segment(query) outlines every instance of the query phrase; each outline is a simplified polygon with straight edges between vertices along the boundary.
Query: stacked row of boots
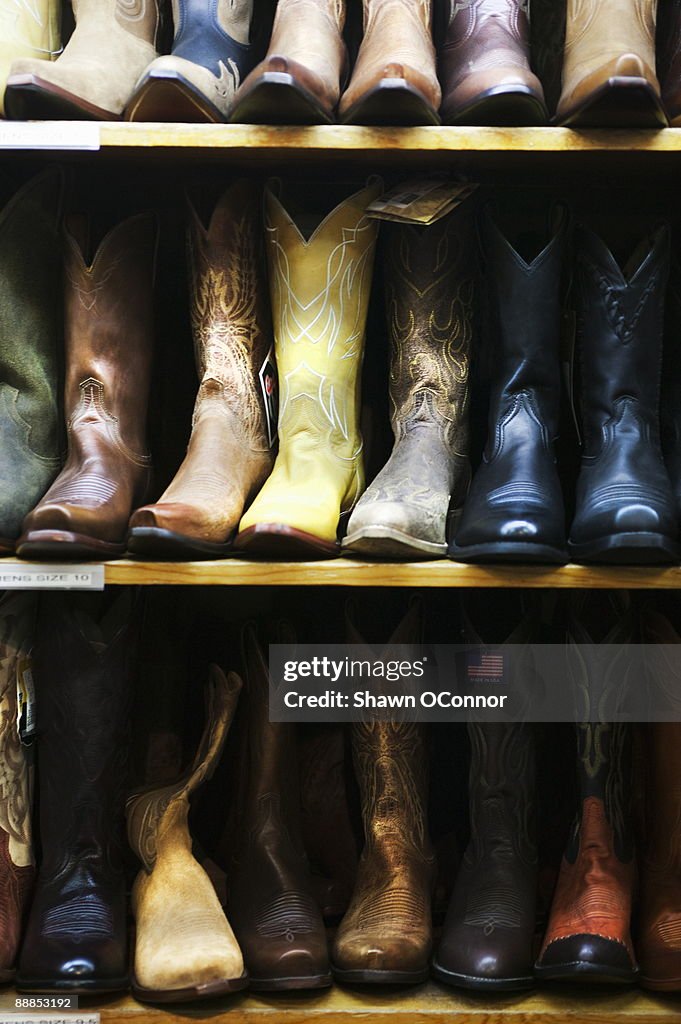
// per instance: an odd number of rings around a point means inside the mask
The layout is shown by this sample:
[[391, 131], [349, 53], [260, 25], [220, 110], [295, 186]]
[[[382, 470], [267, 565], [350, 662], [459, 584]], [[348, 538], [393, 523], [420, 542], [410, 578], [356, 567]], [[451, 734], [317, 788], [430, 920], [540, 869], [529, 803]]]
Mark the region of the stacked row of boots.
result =
[[[66, 118], [283, 123], [428, 124], [490, 124], [531, 125], [547, 123], [549, 115], [542, 84], [532, 65], [529, 4], [524, 0], [449, 0], [436, 54], [432, 0], [363, 0], [363, 35], [351, 73], [345, 30], [346, 0], [277, 0], [273, 26], [269, 7], [260, 0], [243, 0], [236, 4], [222, 0], [211, 7], [196, 0], [174, 0], [172, 8], [174, 35], [170, 54], [158, 55], [166, 6], [155, 0], [132, 12], [121, 0], [80, 0], [74, 7], [75, 29], [62, 52], [59, 45], [59, 5], [57, 0], [40, 0], [35, 9], [14, 12], [10, 33], [0, 49], [0, 87], [6, 85], [4, 104], [7, 115], [16, 118]], [[559, 124], [662, 127], [681, 118], [681, 14], [676, 3], [661, 3], [656, 45], [657, 0], [565, 0], [535, 32], [541, 54], [556, 52], [559, 74], [562, 53], [562, 88], [555, 119]]]

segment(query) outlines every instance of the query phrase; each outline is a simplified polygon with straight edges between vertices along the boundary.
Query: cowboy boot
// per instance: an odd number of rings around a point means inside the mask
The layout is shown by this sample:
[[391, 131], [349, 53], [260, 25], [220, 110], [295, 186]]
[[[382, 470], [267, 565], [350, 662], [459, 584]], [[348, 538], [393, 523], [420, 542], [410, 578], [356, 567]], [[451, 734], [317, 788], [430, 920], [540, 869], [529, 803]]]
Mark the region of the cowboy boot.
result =
[[151, 460], [146, 451], [146, 411], [151, 371], [153, 307], [152, 298], [156, 227], [154, 217], [140, 214], [117, 225], [103, 240], [91, 262], [87, 262], [87, 248], [78, 235], [66, 232], [66, 360], [65, 411], [67, 416], [68, 458], [62, 471], [35, 509], [25, 519], [17, 549], [22, 557], [33, 559], [84, 559], [118, 557], [125, 551], [127, 526], [131, 511], [144, 501], [150, 484]]
[[659, 5], [657, 32], [657, 49], [658, 55], [657, 68], [662, 90], [662, 100], [671, 125], [677, 128], [681, 123], [681, 0], [667, 0]]
[[651, 722], [646, 728], [647, 777], [646, 782], [646, 835], [640, 870], [640, 891], [636, 948], [640, 966], [639, 983], [645, 988], [656, 991], [681, 991], [681, 723], [679, 719], [681, 692], [678, 661], [669, 655], [681, 641], [681, 637], [668, 619], [658, 611], [647, 609], [643, 616], [643, 642], [649, 645], [650, 656], [646, 661], [652, 686], [662, 691], [667, 706], [674, 709], [677, 721]]
[[33, 713], [31, 687], [27, 682], [31, 677], [30, 651], [33, 640], [35, 612], [35, 595], [6, 594], [0, 601], [0, 762], [3, 766], [0, 787], [0, 920], [2, 924], [0, 935], [0, 983], [10, 982], [14, 977], [14, 968], [35, 874], [31, 820], [32, 788], [32, 757], [21, 732], [31, 730]]
[[274, 324], [276, 362], [280, 381], [279, 449], [273, 472], [242, 519], [235, 547], [249, 554], [310, 558], [331, 557], [340, 551], [337, 536], [341, 517], [345, 519], [364, 489], [362, 438], [358, 427], [364, 337], [378, 225], [366, 215], [366, 207], [381, 194], [381, 185], [376, 181], [339, 204], [307, 239], [270, 187], [266, 192], [266, 234]]
[[466, 125], [539, 125], [547, 123], [548, 115], [541, 83], [530, 67], [529, 0], [449, 0], [449, 19], [444, 43], [439, 55], [439, 75], [443, 92], [441, 115], [443, 123]]
[[[490, 724], [467, 723], [471, 753], [469, 774], [469, 808], [470, 838], [458, 872], [433, 967], [435, 977], [452, 986], [481, 991], [514, 991], [532, 988], [538, 868], [535, 796], [535, 743], [533, 726], [521, 720]], [[537, 614], [531, 608], [503, 640], [504, 644], [527, 645], [537, 641]], [[474, 606], [472, 598], [465, 605], [463, 642], [481, 644], [481, 637], [470, 616]], [[531, 701], [532, 680], [529, 663], [522, 678], [515, 680], [514, 689]], [[486, 624], [500, 621], [506, 609], [490, 615], [489, 597], [484, 598], [481, 606], [482, 616], [475, 617]]]
[[72, 0], [76, 27], [61, 55], [52, 63], [30, 58], [17, 59], [11, 65], [5, 96], [7, 116], [18, 119], [64, 119], [115, 120], [120, 118], [141, 73], [155, 57], [159, 18], [158, 0]]
[[126, 118], [133, 121], [192, 122], [221, 122], [226, 119], [241, 81], [250, 71], [260, 55], [260, 49], [252, 37], [253, 0], [215, 0], [210, 5], [203, 0], [172, 0], [172, 10], [175, 33], [171, 53], [156, 57], [137, 81], [134, 93], [126, 110]]
[[[331, 985], [325, 929], [319, 908], [312, 899], [312, 884], [300, 833], [300, 783], [298, 778], [295, 724], [269, 722], [269, 675], [264, 653], [260, 646], [254, 627], [250, 626], [243, 633], [243, 659], [246, 672], [245, 700], [246, 704], [247, 781], [240, 828], [242, 837], [229, 878], [229, 909], [234, 931], [242, 949], [252, 989], [262, 991], [323, 988]], [[282, 630], [277, 642], [287, 642], [286, 634]]]
[[134, 794], [127, 801], [128, 836], [131, 846], [144, 865], [133, 886], [132, 907], [136, 923], [136, 940], [132, 988], [136, 998], [146, 1002], [186, 1001], [210, 997], [244, 988], [248, 982], [241, 953], [209, 877], [192, 854], [192, 842], [188, 826], [190, 798], [203, 781], [211, 777], [220, 758], [233, 716], [242, 682], [233, 672], [226, 678], [214, 664], [210, 670], [205, 731], [193, 764], [188, 773], [175, 784]]
[[270, 325], [264, 274], [259, 257], [259, 189], [252, 183], [241, 181], [231, 186], [218, 201], [206, 230], [190, 204], [189, 246], [192, 290], [192, 322], [200, 385], [194, 409], [192, 432], [186, 457], [173, 481], [156, 503], [139, 508], [130, 519], [129, 549], [140, 556], [198, 559], [226, 556], [244, 509], [257, 494], [271, 470], [273, 459], [271, 448], [275, 428], [268, 409], [267, 372], [273, 377]]
[[592, 719], [576, 726], [577, 769], [579, 788], [579, 810], [560, 870], [546, 932], [534, 972], [540, 980], [592, 983], [629, 983], [635, 981], [638, 971], [630, 931], [635, 868], [630, 804], [631, 728], [628, 723], [611, 724], [603, 719], [614, 718], [624, 705], [629, 684], [625, 646], [631, 642], [633, 630], [631, 612], [623, 612], [606, 594], [606, 605], [600, 603], [592, 609], [593, 624], [599, 623], [601, 651], [582, 621], [583, 613], [573, 614], [566, 643], [567, 666], [577, 704]]
[[[423, 727], [419, 723], [370, 721], [352, 724], [353, 761], [360, 794], [365, 843], [360, 859], [353, 897], [336, 933], [331, 954], [334, 978], [346, 983], [409, 984], [425, 981], [429, 975], [428, 962], [432, 945], [431, 894], [434, 877], [434, 859], [428, 834], [427, 817], [428, 769]], [[389, 643], [415, 643], [420, 633], [421, 610], [415, 604], [391, 637]], [[351, 621], [348, 622], [349, 643], [366, 645]]]
[[60, 291], [60, 250], [58, 232], [63, 182], [60, 172], [48, 170], [38, 175], [16, 192], [0, 213], [0, 452], [0, 554], [13, 553], [24, 517], [44, 494], [61, 466], [60, 450], [59, 369], [62, 335]]
[[128, 595], [123, 595], [99, 616], [92, 595], [58, 595], [42, 597], [37, 644], [34, 650], [34, 672], [39, 716], [37, 742], [42, 860], [17, 973], [17, 988], [22, 991], [112, 992], [128, 988], [127, 933], [124, 866], [124, 807], [128, 761], [131, 680], [135, 646], [131, 628], [132, 612]]
[[671, 483], [677, 518], [681, 524], [681, 264], [676, 256], [672, 256], [665, 308], [665, 327], [662, 351], [662, 372], [660, 402], [660, 426], [662, 450], [667, 471]]
[[61, 51], [60, 39], [61, 29], [61, 7], [57, 0], [44, 0], [32, 5], [17, 4], [14, 0], [3, 0], [0, 4], [0, 116], [4, 115], [4, 95], [6, 81], [13, 61], [20, 58], [32, 58], [38, 60], [53, 60]]
[[474, 299], [473, 222], [471, 207], [467, 204], [430, 227], [389, 225], [386, 245], [385, 284], [388, 319], [392, 346], [390, 375], [391, 419], [395, 442], [389, 461], [362, 496], [350, 519], [342, 550], [350, 554], [403, 558], [443, 556], [446, 552], [447, 522], [460, 513], [469, 483], [468, 442], [468, 376]]
[[347, 76], [348, 56], [342, 33], [345, 21], [345, 0], [278, 0], [271, 39], [266, 56], [247, 77], [237, 91], [230, 117], [231, 123], [321, 124], [334, 122], [342, 83]]
[[559, 357], [562, 261], [567, 237], [567, 213], [557, 207], [552, 231], [532, 238], [532, 252], [537, 254], [529, 263], [497, 225], [488, 210], [484, 211], [481, 233], [487, 285], [492, 375], [486, 448], [467, 497], [461, 519], [447, 554], [460, 562], [498, 560], [562, 563], [566, 561], [563, 499], [553, 446], [558, 428], [560, 404], [560, 368]]
[[669, 270], [669, 228], [661, 225], [637, 246], [622, 269], [603, 241], [585, 228], [579, 229], [577, 265], [577, 345], [580, 352], [583, 442], [581, 466], [576, 489], [576, 508], [568, 542], [570, 553], [576, 562], [656, 563], [679, 562], [678, 525], [672, 490], [661, 452], [659, 410], [665, 289]]
[[344, 123], [390, 125], [439, 125], [438, 109], [442, 98], [436, 73], [435, 50], [432, 38], [432, 0], [363, 0], [363, 37], [349, 84], [342, 96], [339, 107], [339, 118]]
[[655, 72], [655, 29], [658, 0], [567, 0], [567, 18], [561, 94], [556, 113], [556, 122], [571, 127], [587, 127], [658, 128], [666, 126], [667, 120], [660, 98], [660, 87]]

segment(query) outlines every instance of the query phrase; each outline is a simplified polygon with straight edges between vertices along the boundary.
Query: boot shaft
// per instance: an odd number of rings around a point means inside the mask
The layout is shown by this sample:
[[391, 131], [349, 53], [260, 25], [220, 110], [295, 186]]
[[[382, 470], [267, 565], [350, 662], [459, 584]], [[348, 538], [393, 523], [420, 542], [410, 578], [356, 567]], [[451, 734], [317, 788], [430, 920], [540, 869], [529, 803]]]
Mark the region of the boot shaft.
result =
[[69, 56], [84, 55], [80, 49], [92, 44], [91, 35], [99, 36], [106, 31], [107, 22], [141, 42], [155, 46], [160, 26], [160, 18], [158, 0], [72, 0], [74, 17], [79, 30], [78, 36], [74, 35], [69, 43]]
[[414, 37], [410, 36], [408, 27], [410, 22], [418, 26], [430, 35], [432, 23], [432, 0], [362, 0], [364, 32], [365, 39], [380, 24], [382, 33], [389, 29], [395, 33], [392, 37], [384, 41], [383, 54], [390, 54], [393, 59], [399, 62], [399, 52], [401, 47], [412, 48], [415, 42]]
[[567, 0], [567, 14], [563, 72], [564, 91], [569, 91], [571, 84], [613, 60], [627, 54], [635, 55], [646, 63], [652, 75], [655, 68], [655, 36], [658, 0]]
[[99, 245], [91, 262], [86, 262], [86, 223], [73, 220], [66, 234], [65, 274], [66, 369], [65, 412], [72, 428], [76, 423], [95, 422], [115, 418], [122, 442], [138, 457], [146, 451], [146, 415], [140, 411], [146, 409], [150, 381], [153, 334], [153, 284], [157, 227], [153, 215], [138, 215], [115, 226]]
[[195, 354], [200, 384], [193, 422], [201, 415], [205, 403], [215, 399], [228, 406], [238, 418], [251, 447], [263, 451], [268, 450], [270, 443], [266, 421], [261, 377], [272, 348], [271, 321], [265, 282], [261, 236], [260, 191], [254, 184], [242, 180], [231, 187], [219, 198], [206, 227], [201, 221], [194, 206], [189, 201], [188, 250], [192, 301], [191, 310]]
[[639, 431], [644, 424], [653, 445], [659, 444], [659, 402], [665, 291], [669, 269], [669, 228], [663, 224], [637, 247], [623, 270], [602, 240], [583, 226], [578, 230], [576, 288], [578, 344], [582, 383], [582, 413], [585, 455], [589, 455], [601, 446], [603, 425], [612, 418], [625, 416], [627, 409], [638, 421]]
[[[236, 72], [236, 85], [239, 85], [239, 74], [228, 54], [229, 50], [225, 45], [225, 34], [233, 42], [247, 48], [250, 41], [250, 31], [254, 0], [215, 0], [209, 5], [198, 0], [172, 0], [172, 9], [174, 30], [173, 54], [195, 62], [200, 54], [201, 64], [218, 77], [226, 70], [232, 73]], [[244, 74], [250, 68], [241, 68]]]
[[464, 45], [469, 59], [476, 61], [495, 50], [495, 63], [525, 67], [527, 62], [521, 58], [520, 53], [529, 49], [529, 0], [449, 0], [449, 15], [445, 45], [448, 49]]
[[391, 339], [390, 390], [392, 425], [396, 440], [406, 435], [415, 424], [422, 420], [435, 421], [446, 444], [459, 452], [467, 451], [468, 382], [475, 285], [475, 250], [472, 207], [467, 204], [432, 226], [390, 225], [385, 238], [385, 284], [387, 317]]
[[[524, 259], [495, 223], [489, 210], [484, 210], [481, 227], [481, 239], [488, 291], [490, 359], [493, 366], [490, 405], [489, 434], [492, 441], [498, 420], [523, 395], [534, 407], [550, 442], [556, 436], [558, 424], [560, 385], [559, 355], [562, 265], [568, 230], [568, 216], [565, 208], [557, 207], [552, 216], [554, 223], [548, 242], [529, 263]], [[537, 236], [531, 243], [535, 252], [540, 244]]]

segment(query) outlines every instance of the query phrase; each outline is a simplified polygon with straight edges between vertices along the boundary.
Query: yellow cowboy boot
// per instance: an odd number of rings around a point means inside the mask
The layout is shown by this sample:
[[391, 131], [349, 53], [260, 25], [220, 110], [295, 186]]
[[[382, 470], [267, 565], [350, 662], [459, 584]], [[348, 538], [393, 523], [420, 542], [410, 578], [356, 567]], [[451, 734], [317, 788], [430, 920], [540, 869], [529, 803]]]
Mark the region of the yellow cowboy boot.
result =
[[[287, 210], [270, 186], [266, 193], [266, 236], [280, 394], [279, 451], [272, 474], [242, 520], [235, 547], [254, 555], [314, 558], [335, 556], [339, 549], [337, 537], [340, 518], [350, 512], [364, 489], [362, 441], [359, 429], [360, 390], [365, 328], [378, 224], [366, 215], [366, 207], [381, 194], [382, 184], [377, 179], [342, 202], [306, 237]], [[307, 212], [304, 218], [306, 228], [311, 217]]]
[[0, 115], [4, 115], [4, 95], [6, 82], [12, 62], [19, 58], [29, 58], [51, 60], [58, 55], [61, 49], [60, 36], [61, 3], [57, 0], [33, 0], [25, 3], [20, 0], [0, 0]]

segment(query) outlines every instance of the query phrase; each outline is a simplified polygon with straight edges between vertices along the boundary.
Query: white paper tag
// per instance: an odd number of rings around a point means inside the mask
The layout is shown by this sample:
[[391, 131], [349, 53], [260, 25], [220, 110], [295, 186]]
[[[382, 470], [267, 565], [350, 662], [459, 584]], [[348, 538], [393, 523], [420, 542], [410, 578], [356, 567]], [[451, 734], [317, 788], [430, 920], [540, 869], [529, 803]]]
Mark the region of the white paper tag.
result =
[[55, 564], [45, 563], [28, 564], [24, 562], [11, 562], [3, 560], [0, 564], [0, 590], [7, 589], [29, 590], [38, 589], [103, 590], [105, 584], [103, 564]]
[[97, 122], [81, 121], [57, 122], [36, 122], [0, 121], [0, 149], [63, 150], [79, 150], [96, 151], [100, 149], [100, 126]]

